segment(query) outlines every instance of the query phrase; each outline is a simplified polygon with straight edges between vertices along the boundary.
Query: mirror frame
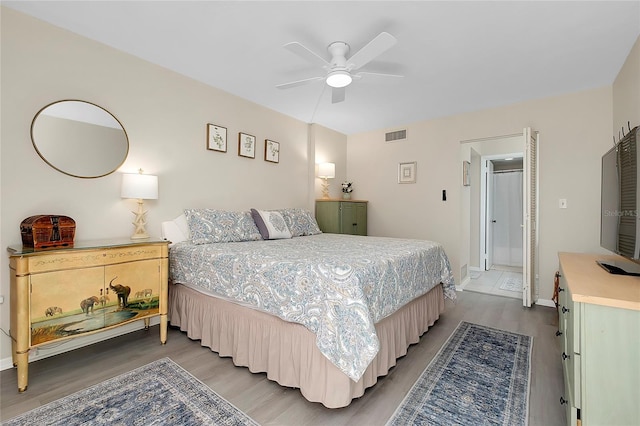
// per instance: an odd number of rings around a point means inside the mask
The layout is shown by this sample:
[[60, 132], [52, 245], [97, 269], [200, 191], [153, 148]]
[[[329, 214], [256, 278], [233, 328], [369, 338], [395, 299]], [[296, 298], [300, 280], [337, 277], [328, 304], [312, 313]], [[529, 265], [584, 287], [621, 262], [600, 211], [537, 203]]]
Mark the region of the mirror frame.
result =
[[[110, 112], [104, 108], [94, 103], [78, 99], [63, 99], [48, 104], [43, 107], [37, 112], [32, 121], [30, 131], [31, 141], [34, 148], [41, 159], [51, 167], [59, 172], [72, 177], [87, 179], [99, 178], [110, 175], [120, 168], [127, 159], [130, 147], [130, 143], [127, 132], [121, 122]], [[103, 111], [113, 118], [119, 125], [124, 134], [126, 145], [126, 149], [122, 161], [117, 164], [114, 168], [105, 173], [98, 175], [85, 176], [79, 175], [63, 170], [49, 161], [38, 148], [34, 134], [34, 127], [38, 118], [41, 114], [44, 111], [51, 106], [65, 102], [78, 102], [91, 105]]]

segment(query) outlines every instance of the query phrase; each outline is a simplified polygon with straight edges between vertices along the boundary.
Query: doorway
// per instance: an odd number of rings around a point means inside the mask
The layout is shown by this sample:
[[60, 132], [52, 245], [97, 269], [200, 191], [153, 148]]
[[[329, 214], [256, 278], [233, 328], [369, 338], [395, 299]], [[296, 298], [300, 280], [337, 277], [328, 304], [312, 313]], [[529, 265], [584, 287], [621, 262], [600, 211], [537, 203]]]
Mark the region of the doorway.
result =
[[470, 184], [463, 186], [461, 208], [462, 227], [461, 240], [461, 289], [523, 299], [523, 306], [530, 306], [537, 299], [537, 207], [535, 203], [537, 196], [537, 135], [533, 135], [527, 127], [521, 134], [461, 142], [461, 156], [470, 171]]

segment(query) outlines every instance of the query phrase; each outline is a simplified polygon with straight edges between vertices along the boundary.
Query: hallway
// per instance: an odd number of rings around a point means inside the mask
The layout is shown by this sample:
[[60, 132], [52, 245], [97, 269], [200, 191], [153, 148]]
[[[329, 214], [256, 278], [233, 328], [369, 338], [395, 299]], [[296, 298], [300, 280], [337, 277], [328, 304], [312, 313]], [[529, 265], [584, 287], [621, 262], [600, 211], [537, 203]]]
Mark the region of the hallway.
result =
[[495, 265], [488, 271], [471, 271], [470, 276], [470, 280], [463, 288], [464, 291], [468, 291], [495, 295], [519, 299], [522, 299], [522, 281], [523, 279], [522, 268], [497, 265]]

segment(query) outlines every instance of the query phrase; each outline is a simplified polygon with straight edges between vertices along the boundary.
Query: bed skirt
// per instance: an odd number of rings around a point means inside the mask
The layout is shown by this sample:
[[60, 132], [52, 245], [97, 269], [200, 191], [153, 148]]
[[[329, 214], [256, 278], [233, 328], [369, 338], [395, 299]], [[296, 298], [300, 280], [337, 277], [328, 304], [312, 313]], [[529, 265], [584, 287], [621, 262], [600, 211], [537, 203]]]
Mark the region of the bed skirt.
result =
[[444, 309], [444, 299], [442, 285], [438, 285], [426, 294], [414, 300], [375, 325], [381, 346], [380, 350], [359, 381], [355, 383], [326, 358], [317, 348], [314, 335], [302, 325], [285, 321], [271, 315], [203, 294], [181, 284], [169, 284], [169, 317], [171, 325], [179, 327], [191, 339], [200, 340], [202, 345], [224, 357], [232, 357], [235, 366], [245, 366], [253, 373], [266, 372], [267, 378], [287, 387], [298, 388], [304, 397], [311, 402], [319, 402], [330, 409], [348, 406], [352, 399], [362, 396], [367, 388], [372, 386], [396, 364], [396, 359], [406, 354], [408, 346], [418, 342], [421, 336], [437, 320]]

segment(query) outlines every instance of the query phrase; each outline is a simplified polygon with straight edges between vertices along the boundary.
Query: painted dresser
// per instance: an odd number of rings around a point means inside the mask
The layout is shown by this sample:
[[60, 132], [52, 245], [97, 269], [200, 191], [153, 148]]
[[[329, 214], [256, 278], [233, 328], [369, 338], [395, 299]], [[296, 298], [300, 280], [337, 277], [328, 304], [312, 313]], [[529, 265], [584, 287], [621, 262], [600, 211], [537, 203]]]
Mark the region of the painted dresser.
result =
[[160, 316], [160, 341], [165, 344], [167, 336], [168, 266], [168, 240], [123, 240], [75, 242], [74, 247], [39, 250], [20, 246], [9, 247], [11, 318], [12, 357], [18, 376], [18, 389], [21, 393], [27, 389], [29, 351], [40, 346], [121, 326], [133, 321], [142, 320], [147, 328], [151, 317]]

